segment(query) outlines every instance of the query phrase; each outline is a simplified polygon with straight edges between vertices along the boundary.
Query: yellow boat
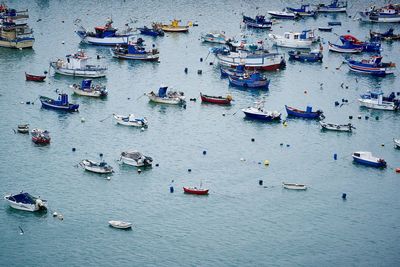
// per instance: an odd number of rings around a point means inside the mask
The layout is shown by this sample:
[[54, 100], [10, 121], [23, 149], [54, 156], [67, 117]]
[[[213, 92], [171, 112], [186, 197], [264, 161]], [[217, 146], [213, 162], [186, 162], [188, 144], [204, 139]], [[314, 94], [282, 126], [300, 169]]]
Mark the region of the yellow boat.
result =
[[179, 26], [179, 20], [174, 19], [171, 23], [172, 24], [168, 25], [163, 24], [161, 27], [162, 30], [166, 32], [188, 32], [189, 28], [189, 26]]

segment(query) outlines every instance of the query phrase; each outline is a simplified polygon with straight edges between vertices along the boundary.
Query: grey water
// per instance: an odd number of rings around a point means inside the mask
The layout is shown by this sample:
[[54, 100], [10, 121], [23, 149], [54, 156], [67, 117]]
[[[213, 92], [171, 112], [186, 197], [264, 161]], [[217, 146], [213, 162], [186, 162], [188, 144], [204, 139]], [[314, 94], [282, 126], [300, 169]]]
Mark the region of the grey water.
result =
[[[355, 99], [367, 90], [380, 89], [386, 93], [399, 92], [399, 68], [393, 76], [377, 78], [350, 73], [342, 55], [328, 52], [327, 41], [338, 43], [338, 35], [350, 33], [361, 39], [367, 39], [370, 30], [384, 31], [391, 27], [400, 32], [399, 24], [370, 24], [352, 20], [355, 13], [371, 4], [384, 5], [383, 1], [349, 1], [349, 13], [324, 15], [295, 21], [281, 21], [273, 27], [272, 33], [282, 34], [286, 31], [309, 29], [326, 26], [328, 21], [342, 21], [342, 26], [335, 26], [332, 33], [315, 31], [324, 41], [323, 63], [288, 62], [286, 69], [266, 74], [271, 80], [269, 91], [245, 91], [229, 86], [227, 80], [220, 78], [216, 60], [207, 51], [212, 45], [200, 43], [200, 33], [222, 29], [230, 37], [241, 33], [241, 13], [253, 16], [289, 6], [300, 6], [301, 1], [181, 1], [57, 1], [35, 0], [31, 1], [7, 1], [7, 5], [20, 9], [29, 8], [29, 23], [34, 30], [36, 41], [32, 50], [0, 49], [0, 161], [0, 191], [2, 195], [23, 190], [48, 200], [50, 210], [46, 213], [31, 213], [11, 209], [4, 200], [0, 207], [0, 262], [2, 266], [255, 266], [399, 266], [400, 176], [393, 169], [400, 166], [399, 150], [394, 149], [392, 139], [400, 137], [400, 115], [396, 113], [361, 109]], [[82, 45], [75, 32], [74, 20], [79, 18], [87, 29], [103, 25], [107, 17], [112, 17], [115, 26], [121, 28], [130, 20], [136, 28], [156, 21], [167, 22], [174, 18], [198, 23], [198, 27], [191, 27], [188, 34], [170, 34], [156, 39], [141, 36], [149, 46], [154, 43], [161, 50], [160, 63], [120, 61], [112, 57], [109, 48]], [[25, 82], [24, 72], [39, 74], [49, 70], [49, 61], [77, 51], [84, 48], [94, 63], [109, 66], [107, 78], [95, 80], [106, 84], [110, 95], [104, 100], [71, 96], [71, 101], [80, 104], [79, 112], [66, 114], [40, 108], [39, 95], [57, 97], [56, 89], [72, 94], [69, 86], [82, 80], [50, 74], [45, 83]], [[352, 134], [321, 131], [318, 122], [288, 118], [286, 127], [281, 123], [264, 123], [245, 119], [241, 109], [249, 106], [264, 97], [266, 109], [280, 111], [286, 118], [285, 104], [303, 109], [308, 104], [325, 112], [327, 122], [352, 123], [356, 128]], [[151, 104], [143, 94], [159, 88], [160, 84], [166, 84], [198, 100], [187, 102], [186, 108]], [[119, 165], [117, 160], [121, 151], [133, 148], [153, 157], [155, 166], [140, 173], [134, 168]], [[86, 172], [75, 166], [84, 158], [99, 160], [100, 152], [115, 170], [110, 179]], [[28, 135], [15, 134], [13, 130], [21, 123], [51, 131], [52, 143], [48, 146], [40, 147], [33, 144]], [[355, 165], [350, 157], [353, 151], [370, 151], [388, 161], [388, 168], [382, 170]], [[147, 117], [150, 126], [145, 131], [117, 125], [110, 117], [111, 113], [126, 114], [132, 113]], [[211, 95], [232, 95], [235, 101], [229, 107], [201, 104], [199, 92]], [[383, 43], [384, 61], [393, 61], [400, 65], [400, 43]], [[200, 182], [211, 191], [207, 197], [199, 197], [183, 194], [182, 186], [199, 186]], [[132, 231], [121, 231], [108, 226], [108, 220], [122, 220], [134, 223]], [[282, 189], [282, 181], [307, 184], [309, 188], [304, 193]], [[244, 31], [253, 38], [266, 40], [268, 31]], [[51, 216], [54, 210], [65, 217], [62, 221]], [[334, 101], [349, 100], [343, 106], [335, 106]], [[287, 57], [287, 49], [277, 49]], [[347, 200], [341, 200], [342, 193], [347, 193]], [[264, 160], [270, 161], [269, 167], [263, 164]], [[174, 193], [168, 190], [172, 184]]]

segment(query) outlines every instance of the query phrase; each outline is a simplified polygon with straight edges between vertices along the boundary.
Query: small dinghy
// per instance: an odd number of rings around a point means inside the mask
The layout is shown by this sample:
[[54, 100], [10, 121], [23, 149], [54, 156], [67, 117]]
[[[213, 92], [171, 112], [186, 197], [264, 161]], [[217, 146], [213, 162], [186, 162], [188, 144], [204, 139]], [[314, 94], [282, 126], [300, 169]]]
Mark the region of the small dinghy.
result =
[[80, 104], [75, 104], [69, 103], [68, 99], [68, 95], [64, 93], [60, 94], [57, 100], [49, 98], [49, 97], [42, 96], [38, 97], [42, 104], [42, 107], [46, 109], [50, 109], [66, 111], [72, 111], [70, 112], [78, 111], [79, 105]]
[[127, 116], [115, 114], [113, 114], [113, 116], [117, 122], [118, 124], [126, 126], [137, 127], [147, 127], [148, 125], [147, 119], [143, 117], [137, 117], [133, 114], [130, 114]]
[[29, 74], [25, 72], [26, 81], [44, 82], [44, 81], [46, 77], [46, 76], [35, 75]]
[[355, 152], [352, 154], [353, 160], [353, 161], [360, 164], [377, 168], [386, 168], [387, 166], [387, 164], [385, 160], [381, 158], [374, 157], [371, 152]]
[[42, 199], [39, 198], [41, 197], [35, 197], [27, 193], [22, 192], [14, 195], [10, 194], [5, 196], [4, 199], [9, 203], [10, 207], [14, 208], [15, 209], [34, 212], [35, 211], [43, 210], [47, 209], [47, 201]]
[[394, 147], [398, 149], [400, 148], [400, 139], [393, 139], [394, 143]]
[[194, 187], [183, 187], [184, 193], [188, 194], [203, 195], [208, 195], [209, 189], [205, 189]]
[[276, 111], [268, 111], [264, 110], [264, 105], [265, 101], [258, 101], [254, 103], [257, 104], [253, 107], [249, 107], [245, 109], [242, 109], [242, 110], [247, 118], [258, 120], [267, 121], [280, 121], [281, 117], [281, 113], [280, 113]]
[[151, 28], [150, 28], [146, 26], [139, 28], [136, 29], [139, 30], [141, 34], [150, 36], [155, 37], [160, 36], [164, 36], [164, 32], [158, 24], [153, 23]]
[[305, 112], [304, 110], [300, 110], [286, 105], [285, 106], [288, 116], [298, 117], [308, 119], [323, 119], [324, 117], [323, 112], [322, 110], [312, 111], [312, 107], [311, 106], [307, 106]]
[[93, 160], [83, 159], [79, 164], [87, 171], [100, 174], [108, 174], [113, 172], [113, 168], [104, 161], [99, 162], [91, 161]]
[[115, 228], [122, 229], [130, 229], [132, 227], [132, 223], [121, 221], [116, 220], [112, 220], [108, 222], [110, 226]]
[[49, 144], [51, 140], [49, 133], [47, 130], [44, 130], [36, 128], [34, 129], [32, 129], [31, 133], [32, 137], [32, 141], [36, 144]]
[[143, 155], [143, 154], [135, 150], [128, 150], [130, 151], [125, 151], [121, 153], [119, 161], [122, 163], [133, 166], [138, 167], [143, 167], [152, 166], [153, 159], [151, 157]]
[[168, 91], [167, 93], [168, 86], [163, 86], [162, 84], [159, 89], [158, 94], [155, 94], [152, 90], [152, 92], [146, 94], [149, 98], [149, 100], [156, 103], [169, 104], [176, 105], [185, 103], [185, 97], [183, 92], [175, 91]]
[[351, 123], [345, 124], [338, 124], [328, 123], [321, 121], [320, 120], [320, 124], [323, 130], [327, 130], [343, 132], [352, 132], [352, 129], [355, 129], [355, 127], [353, 127]]
[[81, 85], [77, 84], [74, 84], [70, 86], [75, 94], [83, 96], [96, 97], [105, 97], [109, 94], [105, 86], [99, 84], [95, 85], [92, 84], [92, 80], [90, 79], [84, 79], [86, 80], [82, 80]]
[[268, 90], [270, 80], [266, 78], [266, 76], [261, 74], [260, 72], [254, 72], [250, 74], [246, 72], [243, 76], [230, 75], [228, 76], [229, 82], [230, 85], [244, 88], [249, 89], [261, 89]]
[[326, 27], [321, 26], [323, 27], [318, 27], [318, 30], [321, 31], [327, 32], [331, 32], [333, 28], [332, 27], [328, 27], [324, 26]]
[[290, 61], [291, 60], [294, 60], [302, 62], [322, 62], [323, 56], [321, 49], [317, 49], [309, 52], [301, 51], [297, 50], [297, 51], [292, 50], [288, 52]]
[[297, 13], [281, 11], [268, 11], [268, 13], [272, 18], [283, 19], [295, 19], [299, 18], [299, 15]]
[[202, 42], [217, 43], [221, 44], [225, 44], [226, 43], [228, 39], [225, 35], [224, 33], [220, 32], [208, 32], [210, 33], [205, 33], [201, 34], [201, 38]]
[[17, 132], [20, 133], [26, 134], [29, 133], [29, 124], [21, 124], [17, 126]]
[[303, 184], [289, 183], [287, 183], [283, 182], [282, 184], [283, 188], [291, 190], [306, 190], [307, 188], [307, 186]]
[[232, 100], [233, 100], [231, 95], [227, 95], [226, 97], [218, 96], [213, 96], [205, 95], [201, 93], [200, 94], [202, 102], [207, 103], [217, 104], [222, 105], [230, 105]]

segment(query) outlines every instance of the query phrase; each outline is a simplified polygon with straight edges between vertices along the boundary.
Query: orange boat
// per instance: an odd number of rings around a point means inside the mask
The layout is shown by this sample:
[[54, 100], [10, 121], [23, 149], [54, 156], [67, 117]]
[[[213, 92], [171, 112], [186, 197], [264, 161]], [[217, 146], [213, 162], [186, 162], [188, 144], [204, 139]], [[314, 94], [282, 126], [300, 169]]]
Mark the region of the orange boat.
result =
[[202, 189], [194, 187], [183, 187], [184, 193], [190, 194], [201, 195], [208, 195], [208, 193], [209, 189]]
[[43, 82], [45, 80], [46, 76], [32, 75], [25, 72], [26, 80], [29, 81]]
[[217, 96], [213, 96], [203, 95], [201, 92], [200, 94], [202, 102], [212, 103], [215, 104], [226, 105], [230, 105], [231, 101], [232, 101], [232, 97], [229, 95], [225, 96], [227, 97]]

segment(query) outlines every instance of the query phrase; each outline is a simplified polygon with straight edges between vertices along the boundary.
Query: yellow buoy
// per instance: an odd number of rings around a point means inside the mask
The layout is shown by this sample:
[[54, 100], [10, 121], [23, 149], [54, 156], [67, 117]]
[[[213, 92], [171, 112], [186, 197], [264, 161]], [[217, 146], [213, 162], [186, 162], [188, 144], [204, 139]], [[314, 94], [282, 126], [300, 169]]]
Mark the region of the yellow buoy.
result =
[[288, 125], [286, 121], [283, 123], [284, 128], [285, 127], [287, 127], [287, 125]]
[[265, 166], [269, 166], [270, 163], [269, 160], [264, 160], [264, 164]]

